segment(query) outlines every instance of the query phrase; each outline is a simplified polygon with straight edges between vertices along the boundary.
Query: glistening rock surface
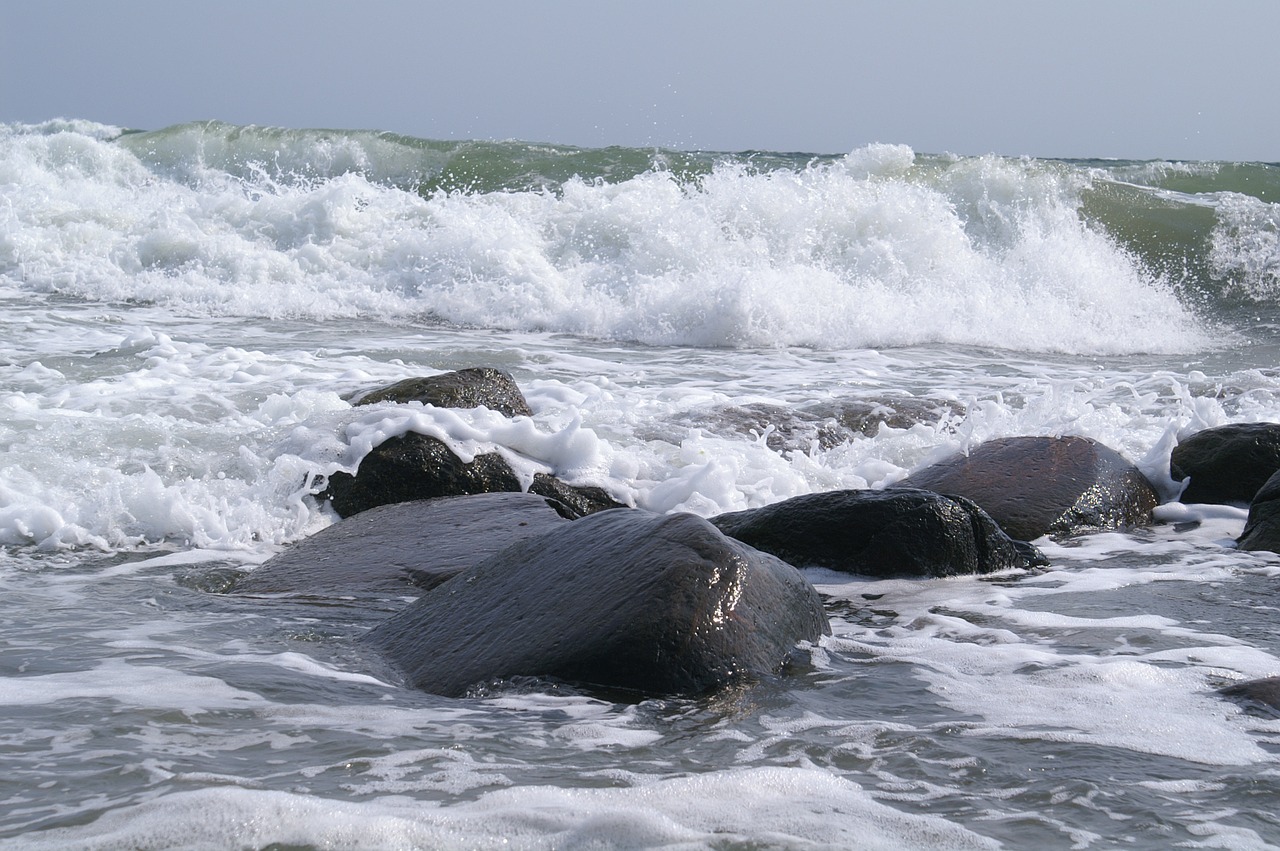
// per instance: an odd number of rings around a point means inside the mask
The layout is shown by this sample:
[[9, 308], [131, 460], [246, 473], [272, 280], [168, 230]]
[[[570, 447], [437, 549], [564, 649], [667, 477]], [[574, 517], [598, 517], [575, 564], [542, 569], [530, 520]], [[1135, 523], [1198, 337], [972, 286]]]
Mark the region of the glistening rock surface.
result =
[[639, 510], [599, 512], [508, 548], [423, 595], [418, 601], [373, 630], [364, 640], [404, 673], [409, 684], [435, 694], [459, 697], [478, 684], [516, 676], [537, 676], [634, 692], [641, 695], [697, 693], [780, 670], [800, 641], [815, 640], [829, 628], [817, 593], [795, 568], [723, 535], [708, 522], [691, 514], [658, 515]]
[[967, 454], [957, 454], [937, 464], [915, 472], [894, 487], [914, 487], [974, 500], [1011, 537], [1029, 541], [1044, 535], [1065, 535], [1083, 531], [1147, 525], [1159, 498], [1151, 484], [1137, 468], [1113, 450], [1087, 437], [1012, 437], [986, 441]]
[[879, 576], [908, 575], [941, 576], [982, 573], [1046, 563], [1042, 555], [1032, 545], [1012, 540], [974, 502], [917, 489], [884, 490], [844, 490], [803, 495], [759, 508], [716, 516], [710, 521], [728, 535], [801, 567], [816, 566], [852, 573]]

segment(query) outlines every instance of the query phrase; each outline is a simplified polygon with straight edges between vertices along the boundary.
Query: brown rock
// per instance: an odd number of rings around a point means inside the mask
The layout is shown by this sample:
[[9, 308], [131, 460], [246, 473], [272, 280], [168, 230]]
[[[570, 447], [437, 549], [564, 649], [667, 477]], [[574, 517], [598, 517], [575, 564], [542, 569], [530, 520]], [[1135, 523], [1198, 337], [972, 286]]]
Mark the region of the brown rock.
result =
[[896, 486], [920, 488], [971, 499], [984, 509], [1011, 537], [1029, 541], [1044, 535], [1069, 535], [1077, 532], [1148, 524], [1159, 497], [1146, 477], [1118, 453], [1087, 437], [1013, 437], [988, 441], [972, 450], [911, 474]]

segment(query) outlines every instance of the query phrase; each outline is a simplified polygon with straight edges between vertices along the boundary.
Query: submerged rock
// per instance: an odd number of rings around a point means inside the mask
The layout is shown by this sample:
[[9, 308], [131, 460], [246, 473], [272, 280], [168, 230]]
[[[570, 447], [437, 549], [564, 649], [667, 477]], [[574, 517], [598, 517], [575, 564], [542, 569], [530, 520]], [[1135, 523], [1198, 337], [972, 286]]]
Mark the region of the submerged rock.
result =
[[964, 415], [965, 407], [954, 400], [939, 398], [889, 395], [872, 399], [851, 397], [834, 399], [829, 401], [806, 406], [805, 411], [812, 414], [831, 418], [850, 433], [856, 432], [871, 437], [878, 433], [882, 425], [893, 429], [908, 429], [917, 424], [935, 424], [947, 416]]
[[932, 466], [916, 471], [895, 486], [921, 488], [973, 500], [987, 512], [1005, 532], [1017, 539], [1032, 540], [1043, 535], [1066, 535], [1088, 530], [1107, 529], [1148, 524], [1159, 497], [1145, 475], [1115, 451], [1086, 437], [1013, 437], [987, 441], [966, 454], [959, 454]]
[[1179, 442], [1171, 452], [1170, 471], [1175, 482], [1190, 479], [1180, 498], [1182, 503], [1246, 504], [1252, 501], [1259, 490], [1280, 467], [1280, 423], [1238, 423], [1202, 430]]
[[755, 509], [718, 515], [710, 521], [728, 535], [798, 566], [820, 566], [835, 570], [872, 576], [921, 575], [936, 577], [982, 573], [1047, 563], [1034, 546], [1012, 539], [970, 500], [910, 488], [886, 491], [846, 490], [804, 495]]
[[540, 535], [567, 522], [573, 513], [559, 502], [530, 494], [495, 493], [407, 502], [376, 507], [334, 524], [301, 541], [267, 561], [235, 584], [236, 593], [360, 594], [419, 594], [524, 538]]
[[600, 512], [511, 546], [423, 595], [418, 601], [373, 630], [365, 640], [402, 671], [412, 686], [440, 695], [459, 696], [475, 685], [515, 676], [538, 676], [647, 694], [697, 693], [780, 670], [799, 641], [814, 640], [830, 630], [817, 593], [794, 567], [724, 536], [705, 520], [689, 514], [658, 515], [636, 510]]
[[409, 432], [385, 441], [371, 450], [361, 461], [355, 475], [337, 471], [330, 478], [318, 498], [328, 499], [339, 516], [348, 517], [380, 505], [450, 496], [484, 493], [523, 491], [521, 483], [508, 463], [497, 453], [478, 454], [469, 462], [464, 462], [439, 439], [414, 432]]
[[791, 407], [766, 403], [753, 403], [702, 408], [680, 414], [675, 421], [678, 425], [699, 427], [723, 436], [748, 436], [763, 437], [767, 446], [776, 451], [807, 451], [815, 441], [821, 449], [829, 449], [848, 441], [856, 435], [874, 436], [882, 425], [903, 430], [919, 423], [935, 423], [948, 414], [963, 413], [963, 408], [950, 400], [901, 396], [887, 396], [882, 398], [843, 398]]
[[1236, 543], [1239, 549], [1247, 551], [1267, 551], [1280, 553], [1280, 471], [1277, 471], [1258, 489], [1250, 505], [1246, 525]]
[[1269, 677], [1241, 682], [1219, 689], [1218, 693], [1226, 697], [1264, 706], [1271, 710], [1280, 712], [1280, 676]]
[[488, 367], [463, 369], [434, 376], [411, 378], [354, 396], [353, 405], [365, 405], [388, 401], [404, 403], [415, 401], [443, 408], [473, 408], [483, 406], [511, 417], [533, 415], [527, 402], [512, 376], [505, 371]]

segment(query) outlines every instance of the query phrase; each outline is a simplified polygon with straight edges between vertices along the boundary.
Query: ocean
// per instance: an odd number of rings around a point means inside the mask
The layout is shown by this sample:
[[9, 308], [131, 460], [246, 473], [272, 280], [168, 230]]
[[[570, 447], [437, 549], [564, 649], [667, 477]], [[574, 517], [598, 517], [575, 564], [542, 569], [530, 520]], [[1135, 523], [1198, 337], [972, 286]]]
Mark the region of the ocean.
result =
[[[886, 143], [835, 154], [712, 152], [425, 140], [384, 133], [192, 124], [145, 132], [71, 120], [0, 127], [0, 826], [0, 849], [783, 848], [1280, 848], [1280, 716], [1219, 697], [1217, 687], [1280, 673], [1280, 555], [1235, 551], [1246, 507], [1180, 504], [1167, 464], [1178, 437], [1226, 422], [1280, 421], [1280, 164], [1041, 159], [936, 155]], [[413, 429], [442, 438], [461, 455], [499, 451], [525, 481], [544, 471], [653, 511], [715, 515], [820, 490], [885, 487], [954, 452], [1008, 435], [1085, 435], [1117, 450], [1146, 473], [1163, 498], [1152, 527], [1038, 541], [1049, 567], [980, 577], [874, 580], [809, 568], [834, 630], [796, 671], [708, 697], [627, 702], [543, 680], [500, 682], [453, 700], [400, 688], [356, 641], [390, 605], [379, 599], [228, 595], [236, 578], [336, 519], [309, 494], [324, 475], [355, 468], [370, 445]], [[531, 403], [531, 419], [417, 406], [350, 406], [353, 392], [472, 365], [509, 370]], [[937, 416], [822, 435], [732, 415], [842, 403], [891, 404], [909, 397]]]

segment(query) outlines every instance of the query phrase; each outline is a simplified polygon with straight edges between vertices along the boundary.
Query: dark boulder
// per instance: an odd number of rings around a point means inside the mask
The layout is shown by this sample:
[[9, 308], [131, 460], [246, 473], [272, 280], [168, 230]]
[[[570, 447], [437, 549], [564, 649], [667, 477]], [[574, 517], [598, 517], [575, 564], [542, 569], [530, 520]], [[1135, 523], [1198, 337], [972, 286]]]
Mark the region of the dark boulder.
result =
[[418, 601], [371, 631], [365, 640], [405, 674], [410, 685], [438, 695], [461, 696], [474, 686], [509, 677], [538, 676], [647, 694], [695, 693], [780, 670], [799, 641], [815, 640], [829, 628], [815, 589], [791, 565], [725, 537], [706, 521], [690, 514], [659, 515], [636, 510], [600, 512], [512, 546], [423, 595]]
[[1280, 423], [1239, 423], [1202, 430], [1179, 442], [1171, 452], [1170, 471], [1175, 482], [1190, 479], [1180, 498], [1182, 503], [1247, 504], [1273, 473], [1280, 469]]
[[544, 533], [568, 521], [571, 512], [558, 502], [530, 494], [495, 493], [399, 503], [376, 507], [334, 524], [301, 541], [267, 561], [236, 583], [235, 591], [245, 593], [289, 593], [315, 595], [360, 594], [419, 594], [520, 540]]
[[818, 566], [851, 573], [878, 576], [908, 575], [937, 577], [988, 572], [1047, 563], [1032, 545], [1012, 540], [980, 508], [968, 500], [910, 488], [885, 491], [845, 490], [804, 495], [759, 508], [719, 515], [710, 521], [726, 534], [798, 566]]
[[1113, 450], [1087, 437], [1013, 437], [987, 441], [971, 451], [915, 472], [894, 487], [921, 488], [973, 500], [1011, 537], [1029, 541], [1044, 535], [1067, 535], [1089, 530], [1109, 529], [1148, 524], [1159, 498], [1149, 481], [1138, 469]]
[[574, 517], [581, 517], [603, 510], [629, 507], [624, 504], [616, 501], [602, 488], [591, 486], [580, 486], [570, 485], [551, 475], [535, 472], [529, 493], [553, 499], [567, 507]]
[[1263, 707], [1272, 712], [1280, 712], [1280, 676], [1264, 678], [1240, 682], [1217, 690], [1220, 695], [1245, 702], [1245, 703]]
[[463, 369], [434, 376], [411, 378], [355, 396], [352, 404], [365, 405], [388, 401], [403, 403], [415, 401], [443, 408], [473, 408], [483, 406], [510, 417], [533, 415], [526, 400], [510, 374], [495, 368], [483, 367]]
[[1280, 553], [1280, 470], [1271, 476], [1257, 491], [1250, 505], [1246, 524], [1242, 533], [1236, 542], [1239, 549], [1247, 551], [1267, 551]]
[[449, 496], [497, 492], [519, 492], [524, 489], [508, 463], [497, 453], [478, 454], [471, 462], [464, 462], [439, 439], [414, 432], [409, 432], [385, 441], [372, 449], [361, 461], [355, 475], [337, 471], [330, 478], [318, 498], [328, 499], [339, 516], [348, 517], [379, 505]]

